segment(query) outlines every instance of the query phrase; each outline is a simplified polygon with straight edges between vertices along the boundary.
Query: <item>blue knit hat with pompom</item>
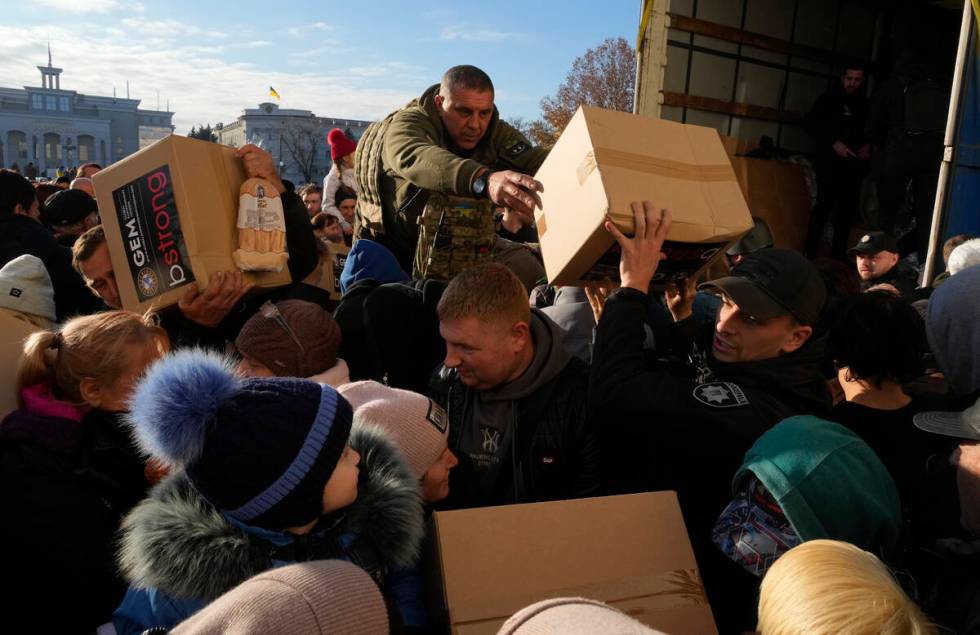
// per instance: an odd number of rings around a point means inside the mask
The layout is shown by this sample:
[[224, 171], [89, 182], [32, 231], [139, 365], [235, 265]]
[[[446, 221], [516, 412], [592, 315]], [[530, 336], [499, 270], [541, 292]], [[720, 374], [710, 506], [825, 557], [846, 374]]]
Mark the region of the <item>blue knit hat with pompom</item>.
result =
[[203, 497], [229, 517], [248, 525], [276, 530], [308, 524], [323, 514], [323, 491], [347, 443], [352, 421], [352, 407], [333, 389], [308, 380], [289, 378], [238, 378], [227, 358], [197, 350], [175, 352], [154, 365], [138, 384], [131, 399], [129, 419], [141, 449], [178, 469], [183, 469]]

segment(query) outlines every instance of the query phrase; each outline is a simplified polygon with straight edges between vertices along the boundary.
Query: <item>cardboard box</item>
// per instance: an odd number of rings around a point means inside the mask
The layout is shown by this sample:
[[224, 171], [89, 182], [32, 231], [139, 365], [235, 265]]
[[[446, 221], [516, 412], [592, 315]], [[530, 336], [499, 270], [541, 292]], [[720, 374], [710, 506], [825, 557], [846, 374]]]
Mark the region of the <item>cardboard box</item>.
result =
[[[123, 307], [133, 311], [157, 310], [177, 303], [189, 284], [197, 282], [203, 290], [212, 272], [236, 269], [231, 255], [238, 246], [237, 227], [239, 188], [247, 177], [233, 148], [195, 139], [171, 135], [97, 173], [93, 180]], [[278, 287], [291, 283], [288, 267], [281, 271], [245, 275], [260, 288]]]
[[732, 157], [731, 162], [751, 214], [766, 221], [773, 235], [774, 246], [802, 251], [804, 246], [812, 204], [806, 182], [803, 166], [791, 162], [741, 157]]
[[633, 234], [632, 201], [650, 200], [658, 206], [672, 209], [673, 221], [655, 283], [696, 274], [722, 253], [726, 247], [752, 226], [751, 217], [719, 135], [715, 129], [689, 125], [596, 108], [580, 107], [535, 176], [543, 184], [542, 207], [535, 215], [548, 282], [558, 285], [581, 285], [584, 281], [606, 277], [618, 279], [619, 248], [603, 226], [607, 213], [626, 234]]
[[328, 250], [328, 254], [324, 259], [320, 280], [315, 285], [325, 290], [330, 294], [330, 299], [334, 301], [340, 301], [342, 294], [340, 287], [340, 279], [350, 248], [344, 244], [325, 241]]
[[755, 143], [743, 138], [724, 135], [719, 134], [722, 144], [725, 149], [727, 155], [730, 157], [742, 156], [753, 150], [757, 147]]
[[580, 596], [603, 601], [654, 628], [673, 634], [714, 634], [716, 630], [674, 492], [659, 492], [434, 513], [433, 517], [435, 552], [429, 568], [439, 574], [440, 585], [430, 592], [430, 598], [443, 599], [443, 616], [454, 634], [469, 635], [494, 634], [511, 614], [539, 600], [567, 596]]

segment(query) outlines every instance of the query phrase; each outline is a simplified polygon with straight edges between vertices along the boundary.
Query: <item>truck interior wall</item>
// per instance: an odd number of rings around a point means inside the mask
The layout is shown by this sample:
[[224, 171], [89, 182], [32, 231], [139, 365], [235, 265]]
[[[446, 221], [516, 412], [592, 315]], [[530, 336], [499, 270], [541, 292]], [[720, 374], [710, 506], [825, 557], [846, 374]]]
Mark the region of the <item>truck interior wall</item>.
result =
[[[757, 48], [671, 28], [669, 32], [663, 91], [771, 108], [784, 114], [783, 121], [755, 119], [683, 106], [665, 105], [660, 114], [666, 119], [714, 127], [722, 133], [756, 142], [763, 135], [773, 138], [778, 146], [791, 152], [812, 154], [812, 141], [794, 120], [805, 115], [816, 99], [838, 75], [840, 67], [825, 60], [818, 60]], [[871, 61], [870, 90], [890, 71], [892, 61], [907, 44], [927, 38], [933, 44], [923, 47], [943, 78], [951, 73], [955, 51], [958, 13], [949, 7], [932, 6], [924, 2], [897, 2], [852, 0], [671, 0], [669, 10], [672, 15], [687, 16], [821, 50], [832, 56]]]

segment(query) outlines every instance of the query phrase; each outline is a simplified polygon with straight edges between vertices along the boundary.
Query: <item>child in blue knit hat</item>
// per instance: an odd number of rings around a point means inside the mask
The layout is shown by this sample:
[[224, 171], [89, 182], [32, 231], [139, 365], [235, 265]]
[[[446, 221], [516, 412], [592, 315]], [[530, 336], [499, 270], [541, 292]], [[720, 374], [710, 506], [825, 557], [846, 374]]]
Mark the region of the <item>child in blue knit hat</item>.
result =
[[142, 449], [168, 463], [175, 472], [124, 520], [118, 560], [132, 586], [112, 619], [118, 634], [139, 633], [151, 627], [171, 628], [231, 588], [265, 570], [295, 562], [331, 558], [348, 559], [367, 571], [395, 604], [399, 603], [399, 589], [386, 586], [388, 569], [415, 564], [424, 530], [421, 498], [416, 481], [392, 444], [377, 429], [351, 433], [352, 407], [333, 389], [308, 380], [288, 378], [239, 378], [227, 359], [199, 351], [182, 351], [157, 363], [135, 389], [130, 420]]

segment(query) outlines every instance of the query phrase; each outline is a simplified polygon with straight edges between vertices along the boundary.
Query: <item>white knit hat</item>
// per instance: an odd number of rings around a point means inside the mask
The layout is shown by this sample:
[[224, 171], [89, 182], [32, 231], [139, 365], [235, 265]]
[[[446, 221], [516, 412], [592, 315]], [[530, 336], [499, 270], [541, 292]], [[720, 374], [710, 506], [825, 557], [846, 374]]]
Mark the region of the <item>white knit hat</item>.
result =
[[950, 274], [954, 275], [964, 269], [980, 264], [980, 238], [976, 238], [964, 242], [955, 248], [950, 254], [948, 262], [948, 269]]
[[241, 635], [274, 633], [293, 634], [315, 634], [376, 635], [390, 632], [384, 600], [376, 584], [364, 570], [347, 561], [327, 560], [307, 562], [269, 570], [246, 581], [220, 597], [170, 632], [174, 635], [215, 635], [232, 632]]
[[404, 456], [413, 472], [420, 478], [436, 462], [446, 449], [448, 436], [448, 416], [443, 408], [425, 396], [414, 392], [388, 387], [375, 381], [359, 381], [340, 386], [337, 390], [350, 404], [354, 411], [353, 426], [371, 425], [383, 428]]
[[618, 635], [657, 635], [662, 633], [646, 626], [618, 610], [599, 601], [582, 598], [571, 598], [567, 597], [545, 600], [531, 605], [517, 612], [503, 624], [497, 635], [588, 635], [596, 633], [614, 633]]
[[22, 255], [10, 261], [0, 269], [0, 307], [2, 307], [45, 318], [53, 322], [57, 321], [56, 314], [53, 285], [43, 262], [33, 255]]

